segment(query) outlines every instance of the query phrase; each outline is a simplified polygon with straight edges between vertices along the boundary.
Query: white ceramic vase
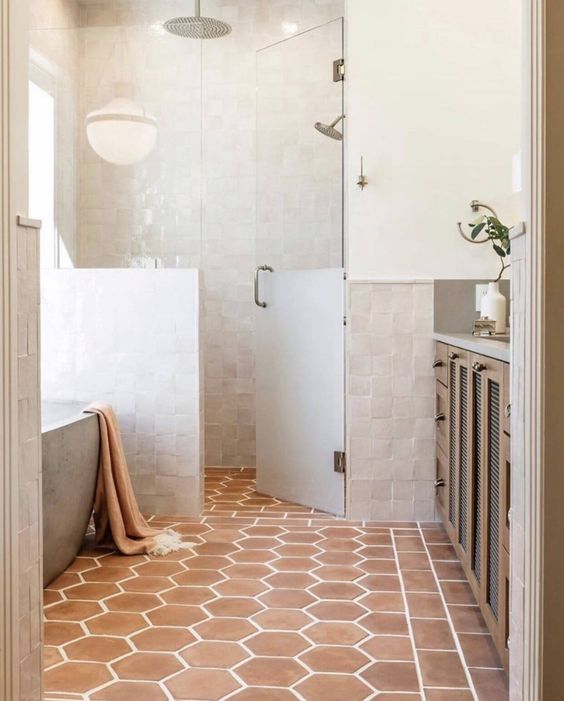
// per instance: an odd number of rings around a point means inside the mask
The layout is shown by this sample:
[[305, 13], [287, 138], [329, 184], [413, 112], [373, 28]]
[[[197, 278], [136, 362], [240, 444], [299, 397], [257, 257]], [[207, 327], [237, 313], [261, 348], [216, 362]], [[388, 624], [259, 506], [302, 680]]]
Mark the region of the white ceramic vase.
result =
[[482, 297], [481, 313], [482, 317], [486, 317], [491, 320], [495, 321], [496, 325], [495, 329], [496, 333], [506, 333], [507, 300], [500, 291], [498, 282], [492, 282], [488, 284], [488, 292]]

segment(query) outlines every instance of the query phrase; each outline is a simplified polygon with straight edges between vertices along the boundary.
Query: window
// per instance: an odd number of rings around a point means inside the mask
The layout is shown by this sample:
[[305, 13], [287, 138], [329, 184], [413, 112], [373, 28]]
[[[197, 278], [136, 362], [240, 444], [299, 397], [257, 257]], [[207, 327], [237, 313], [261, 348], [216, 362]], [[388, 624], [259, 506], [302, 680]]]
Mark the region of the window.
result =
[[29, 83], [29, 207], [30, 217], [42, 220], [42, 228], [40, 236], [40, 259], [41, 267], [48, 268], [58, 267], [58, 246], [55, 217], [55, 97], [32, 79]]

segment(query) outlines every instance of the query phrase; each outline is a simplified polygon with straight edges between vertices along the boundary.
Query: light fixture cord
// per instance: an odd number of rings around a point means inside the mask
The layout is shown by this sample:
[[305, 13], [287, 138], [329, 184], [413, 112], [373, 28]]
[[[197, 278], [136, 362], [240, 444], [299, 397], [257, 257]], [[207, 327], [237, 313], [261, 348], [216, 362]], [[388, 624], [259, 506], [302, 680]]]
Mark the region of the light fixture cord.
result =
[[201, 15], [201, 0], [195, 0], [195, 16], [199, 18]]

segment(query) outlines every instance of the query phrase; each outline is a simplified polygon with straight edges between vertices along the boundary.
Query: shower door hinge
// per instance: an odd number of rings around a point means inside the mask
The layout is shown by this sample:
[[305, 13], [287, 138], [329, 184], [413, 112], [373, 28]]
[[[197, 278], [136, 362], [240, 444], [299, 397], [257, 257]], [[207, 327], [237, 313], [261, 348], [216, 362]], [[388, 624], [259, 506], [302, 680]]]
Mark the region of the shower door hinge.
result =
[[333, 62], [333, 82], [340, 82], [344, 81], [345, 75], [345, 62], [343, 58], [339, 58]]
[[347, 316], [344, 316], [343, 319], [343, 326], [347, 327]]
[[334, 451], [334, 471], [341, 474], [345, 473], [346, 469], [346, 456], [345, 452], [339, 451]]

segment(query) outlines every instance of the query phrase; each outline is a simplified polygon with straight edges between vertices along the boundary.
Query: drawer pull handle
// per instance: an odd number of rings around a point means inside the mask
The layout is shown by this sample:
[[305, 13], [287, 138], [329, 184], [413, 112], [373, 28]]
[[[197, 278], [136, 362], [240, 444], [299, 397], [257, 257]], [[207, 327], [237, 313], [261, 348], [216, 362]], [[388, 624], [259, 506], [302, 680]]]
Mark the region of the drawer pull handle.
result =
[[450, 360], [454, 360], [458, 358], [459, 357], [458, 354], [452, 351], [450, 352], [449, 352], [448, 356]]
[[445, 420], [446, 418], [445, 414], [443, 413], [439, 413], [435, 415], [435, 422], [437, 423]]
[[444, 487], [446, 484], [445, 480], [443, 478], [439, 478], [434, 481], [434, 485], [436, 489], [437, 488]]
[[444, 364], [442, 360], [438, 359], [436, 359], [433, 363], [432, 367], [435, 368], [443, 367]]
[[473, 370], [477, 372], [482, 372], [487, 369], [486, 368], [486, 364], [485, 366], [484, 364], [477, 361], [473, 363]]
[[505, 406], [504, 413], [506, 418], [510, 418], [511, 416], [511, 403], [509, 403]]

